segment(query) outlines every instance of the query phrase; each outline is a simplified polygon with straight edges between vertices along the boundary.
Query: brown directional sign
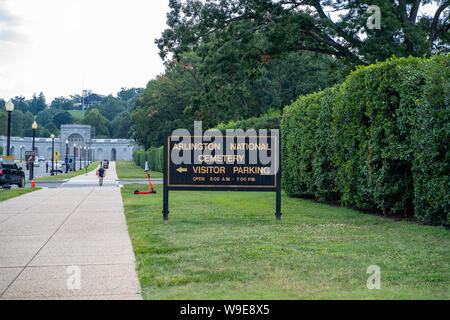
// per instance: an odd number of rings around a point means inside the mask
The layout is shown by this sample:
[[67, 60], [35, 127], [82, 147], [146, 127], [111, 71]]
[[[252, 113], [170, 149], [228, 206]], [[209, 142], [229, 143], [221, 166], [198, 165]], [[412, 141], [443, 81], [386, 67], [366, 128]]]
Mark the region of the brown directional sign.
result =
[[277, 192], [277, 218], [281, 218], [281, 181], [280, 158], [280, 138], [278, 132], [275, 134], [234, 135], [217, 139], [208, 137], [189, 135], [182, 136], [166, 135], [164, 146], [164, 218], [168, 219], [168, 193], [175, 190], [184, 191], [190, 190], [203, 191], [268, 191]]
[[25, 161], [29, 163], [31, 162], [35, 162], [35, 158], [36, 156], [35, 151], [26, 151], [25, 154]]

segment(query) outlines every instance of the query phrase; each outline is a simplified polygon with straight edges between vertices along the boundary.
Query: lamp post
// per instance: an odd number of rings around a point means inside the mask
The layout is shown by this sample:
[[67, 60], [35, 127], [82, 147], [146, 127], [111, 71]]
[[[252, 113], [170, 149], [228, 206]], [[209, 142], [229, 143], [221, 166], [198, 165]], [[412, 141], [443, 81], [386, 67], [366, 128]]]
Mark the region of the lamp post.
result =
[[[8, 113], [8, 117], [7, 136], [7, 156], [10, 156], [10, 146], [11, 126], [11, 114], [14, 110], [14, 104], [10, 100], [5, 106], [6, 110]], [[9, 189], [11, 188], [10, 183], [10, 170], [11, 169], [7, 168], [5, 178], [5, 183], [3, 187], [5, 189]]]
[[14, 105], [10, 100], [5, 106], [6, 110], [8, 113], [8, 118], [7, 137], [7, 156], [10, 156], [10, 145], [11, 127], [11, 115], [14, 110]]
[[[35, 141], [36, 131], [38, 127], [38, 126], [35, 120], [32, 125], [33, 132], [32, 147], [32, 151], [35, 151]], [[30, 163], [30, 179], [31, 181], [34, 177], [34, 163]]]
[[65, 161], [66, 169], [66, 173], [68, 173], [68, 162], [69, 146], [68, 148], [69, 141], [67, 140], [65, 141], [66, 145], [66, 152]]
[[84, 164], [86, 168], [87, 166], [87, 148], [85, 145], [84, 150]]
[[80, 145], [79, 150], [79, 165], [81, 171], [82, 168], [82, 156], [81, 158], [82, 154], [82, 148]]
[[51, 160], [52, 158], [52, 162], [51, 169], [52, 167], [51, 175], [53, 176], [55, 174], [54, 169], [54, 141], [55, 137], [54, 134], [50, 134], [52, 135], [50, 136], [52, 140], [52, 155]]
[[73, 171], [76, 171], [76, 144], [73, 145], [74, 149], [74, 155], [73, 164], [74, 166]]

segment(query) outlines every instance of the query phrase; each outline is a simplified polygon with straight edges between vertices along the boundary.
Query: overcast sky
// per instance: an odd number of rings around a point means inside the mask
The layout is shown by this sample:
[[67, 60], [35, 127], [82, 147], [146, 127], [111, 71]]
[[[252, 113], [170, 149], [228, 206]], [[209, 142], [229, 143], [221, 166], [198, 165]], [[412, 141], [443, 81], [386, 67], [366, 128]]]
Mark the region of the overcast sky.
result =
[[145, 87], [147, 82], [163, 71], [163, 64], [154, 41], [164, 31], [169, 0], [7, 0], [0, 0], [0, 98], [7, 100], [19, 94], [29, 98], [35, 93], [44, 92], [48, 103], [56, 96], [68, 96], [76, 93], [81, 94], [84, 81], [84, 88], [103, 94], [117, 93], [121, 87]]

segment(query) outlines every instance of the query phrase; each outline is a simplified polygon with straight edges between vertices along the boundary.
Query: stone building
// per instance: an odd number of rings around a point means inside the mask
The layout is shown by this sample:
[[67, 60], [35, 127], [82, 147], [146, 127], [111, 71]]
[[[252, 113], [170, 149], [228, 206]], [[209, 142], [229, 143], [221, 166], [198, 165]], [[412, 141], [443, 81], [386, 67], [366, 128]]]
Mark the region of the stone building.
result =
[[[64, 161], [66, 154], [66, 140], [68, 140], [68, 155], [73, 157], [75, 143], [78, 149], [80, 146], [85, 147], [90, 147], [94, 148], [91, 155], [95, 161], [105, 160], [116, 161], [131, 161], [134, 151], [138, 149], [138, 145], [133, 140], [123, 139], [92, 139], [92, 131], [91, 126], [83, 125], [63, 125], [61, 128], [61, 136], [55, 139], [55, 149], [61, 153], [60, 161]], [[11, 155], [14, 155], [17, 160], [24, 160], [25, 156], [25, 151], [32, 151], [32, 138], [27, 137], [25, 138], [11, 137]], [[52, 155], [52, 140], [49, 138], [35, 138], [35, 148], [37, 156], [47, 159], [51, 159]], [[6, 154], [7, 140], [6, 136], [0, 136], [0, 146], [4, 146], [4, 154]]]

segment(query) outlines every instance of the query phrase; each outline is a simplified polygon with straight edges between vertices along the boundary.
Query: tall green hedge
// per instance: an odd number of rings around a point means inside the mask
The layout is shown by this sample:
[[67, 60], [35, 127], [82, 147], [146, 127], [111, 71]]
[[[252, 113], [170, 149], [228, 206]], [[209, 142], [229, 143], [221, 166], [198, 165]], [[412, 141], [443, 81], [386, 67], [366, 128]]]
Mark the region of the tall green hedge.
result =
[[425, 223], [448, 224], [450, 207], [449, 152], [450, 130], [449, 123], [450, 105], [449, 100], [450, 56], [438, 56], [431, 59], [408, 58], [394, 59], [366, 67], [361, 67], [350, 75], [342, 85], [300, 98], [285, 109], [282, 120], [283, 144], [283, 186], [290, 195], [313, 195], [320, 201], [333, 201], [365, 210], [398, 215], [415, 215], [417, 219]]
[[279, 110], [273, 110], [259, 117], [250, 118], [248, 119], [235, 121], [231, 121], [227, 123], [222, 123], [217, 126], [217, 129], [221, 130], [232, 129], [240, 129], [247, 130], [252, 129], [256, 130], [265, 129], [280, 129], [281, 115]]
[[149, 170], [153, 171], [162, 172], [163, 170], [163, 147], [159, 148], [152, 148], [147, 151], [142, 150], [138, 150], [134, 152], [133, 157], [134, 162], [140, 167], [145, 168], [145, 163], [148, 162]]

